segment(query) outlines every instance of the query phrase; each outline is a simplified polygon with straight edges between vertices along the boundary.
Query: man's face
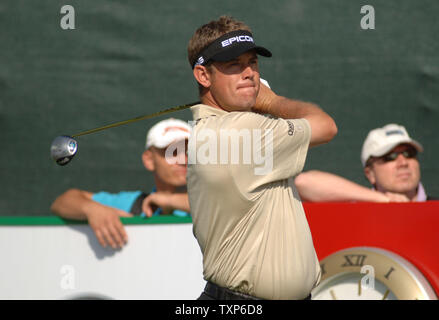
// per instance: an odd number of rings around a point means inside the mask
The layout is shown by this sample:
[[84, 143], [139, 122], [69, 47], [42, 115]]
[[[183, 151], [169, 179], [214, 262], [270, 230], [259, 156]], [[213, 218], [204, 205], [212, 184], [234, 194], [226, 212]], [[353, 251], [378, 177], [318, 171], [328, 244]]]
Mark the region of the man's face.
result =
[[210, 93], [216, 105], [227, 111], [249, 111], [255, 104], [257, 95], [259, 91], [260, 79], [257, 56], [255, 52], [249, 51], [230, 61], [224, 62], [214, 62], [209, 69], [211, 77]]
[[[176, 142], [165, 148], [150, 147], [144, 154], [144, 162], [147, 169], [154, 172], [156, 183], [160, 183], [172, 187], [180, 187], [186, 185], [187, 159], [187, 140], [181, 140], [183, 141]], [[168, 147], [170, 151], [167, 152]], [[145, 161], [145, 156], [147, 160]]]
[[[420, 168], [419, 163], [416, 157], [416, 150], [410, 145], [404, 144], [396, 147], [382, 157], [372, 159], [372, 163], [365, 168], [365, 174], [371, 184], [375, 185], [377, 190], [382, 192], [409, 193], [415, 193], [420, 180]], [[392, 157], [387, 157], [393, 152], [399, 153], [395, 159], [391, 161]], [[404, 150], [409, 157], [407, 158], [400, 152], [404, 152]]]

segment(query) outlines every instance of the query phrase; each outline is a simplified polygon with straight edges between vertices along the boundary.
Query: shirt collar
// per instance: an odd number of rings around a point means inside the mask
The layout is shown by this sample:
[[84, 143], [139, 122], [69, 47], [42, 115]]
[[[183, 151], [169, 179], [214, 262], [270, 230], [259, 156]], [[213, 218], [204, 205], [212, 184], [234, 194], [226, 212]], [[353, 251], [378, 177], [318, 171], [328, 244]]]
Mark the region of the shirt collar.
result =
[[220, 116], [228, 114], [228, 112], [224, 110], [210, 106], [202, 104], [197, 104], [199, 105], [192, 106], [191, 109], [193, 115], [193, 119], [196, 120], [210, 116], [214, 115], [216, 116]]
[[421, 182], [420, 184], [419, 182], [417, 196], [417, 200], [418, 202], [422, 202], [427, 200], [427, 196], [425, 192], [425, 190]]

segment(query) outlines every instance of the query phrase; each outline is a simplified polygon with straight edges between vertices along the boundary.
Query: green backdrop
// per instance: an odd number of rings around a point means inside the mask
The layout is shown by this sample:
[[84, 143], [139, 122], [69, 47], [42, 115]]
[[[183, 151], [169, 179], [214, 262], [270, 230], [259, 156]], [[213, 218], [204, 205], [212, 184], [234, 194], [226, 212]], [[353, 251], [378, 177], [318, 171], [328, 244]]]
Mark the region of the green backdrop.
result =
[[[197, 100], [197, 90], [186, 57], [187, 42], [197, 27], [226, 13], [244, 21], [252, 27], [257, 42], [273, 51], [273, 59], [261, 59], [261, 74], [278, 94], [315, 102], [335, 118], [340, 133], [330, 144], [310, 150], [305, 169], [318, 169], [336, 173], [367, 186], [360, 162], [361, 145], [370, 129], [392, 122], [403, 124], [412, 136], [424, 144], [425, 152], [420, 156], [424, 186], [429, 194], [439, 196], [438, 167], [434, 157], [439, 154], [436, 124], [439, 119], [439, 19], [439, 2], [435, 0], [377, 0], [365, 1], [343, 0], [236, 1], [176, 0], [161, 1], [59, 0], [34, 1], [30, 0], [2, 0], [0, 4], [0, 215], [48, 215], [51, 202], [62, 192], [72, 187], [95, 191], [103, 189], [111, 191], [143, 189], [148, 192], [153, 184], [151, 176], [143, 167], [140, 158], [147, 130], [156, 120], [148, 120], [78, 138], [79, 152], [69, 165], [61, 168], [50, 159], [50, 144], [57, 135], [74, 133]], [[362, 6], [368, 4], [375, 8], [375, 30], [363, 30], [360, 26]], [[68, 4], [75, 8], [75, 30], [61, 29], [61, 7]], [[190, 111], [182, 111], [173, 115], [187, 121], [191, 118]]]

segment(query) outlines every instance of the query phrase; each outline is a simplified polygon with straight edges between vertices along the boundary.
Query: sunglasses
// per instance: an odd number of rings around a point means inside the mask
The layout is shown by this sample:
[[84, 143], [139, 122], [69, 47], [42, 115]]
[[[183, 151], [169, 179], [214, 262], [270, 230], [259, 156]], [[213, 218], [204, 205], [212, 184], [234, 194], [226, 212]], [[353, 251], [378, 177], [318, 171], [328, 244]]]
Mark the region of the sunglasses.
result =
[[417, 155], [417, 150], [413, 148], [408, 149], [403, 151], [394, 151], [387, 154], [379, 158], [380, 159], [384, 162], [388, 162], [396, 160], [399, 155], [402, 154], [404, 158], [409, 159], [415, 158]]
[[377, 162], [385, 163], [396, 160], [399, 155], [402, 154], [404, 158], [409, 159], [417, 158], [416, 157], [418, 152], [415, 148], [411, 148], [403, 151], [394, 151], [387, 154], [381, 157], [377, 157], [377, 158], [372, 157], [367, 161], [366, 166], [370, 166], [373, 163], [379, 161]]

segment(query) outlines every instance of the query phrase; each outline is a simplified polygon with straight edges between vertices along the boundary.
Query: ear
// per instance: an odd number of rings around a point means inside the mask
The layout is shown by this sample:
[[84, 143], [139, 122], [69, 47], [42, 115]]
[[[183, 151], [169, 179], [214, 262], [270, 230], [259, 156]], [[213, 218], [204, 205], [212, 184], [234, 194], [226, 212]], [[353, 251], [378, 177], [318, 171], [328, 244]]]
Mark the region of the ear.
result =
[[375, 185], [376, 183], [376, 179], [375, 174], [373, 170], [370, 166], [366, 166], [364, 169], [364, 173], [366, 177], [372, 185]]
[[211, 84], [211, 75], [208, 70], [205, 66], [204, 66], [199, 65], [195, 66], [193, 70], [193, 74], [195, 78], [199, 84], [206, 88], [209, 88]]
[[145, 167], [148, 171], [154, 171], [155, 169], [155, 168], [152, 151], [149, 149], [148, 149], [144, 151], [142, 155], [142, 161]]

